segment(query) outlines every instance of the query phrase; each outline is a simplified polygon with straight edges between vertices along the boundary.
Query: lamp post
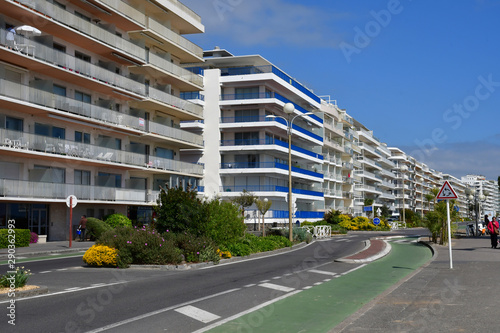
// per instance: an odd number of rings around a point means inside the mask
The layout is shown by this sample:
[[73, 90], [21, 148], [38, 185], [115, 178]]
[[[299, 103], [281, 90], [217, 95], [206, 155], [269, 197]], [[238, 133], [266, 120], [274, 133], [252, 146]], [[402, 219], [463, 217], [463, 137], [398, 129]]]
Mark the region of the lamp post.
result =
[[479, 193], [474, 191], [473, 194], [469, 192], [470, 193], [468, 197], [469, 201], [474, 201], [475, 223], [475, 229], [476, 237], [478, 234], [478, 225], [480, 210], [480, 204], [485, 201], [486, 197], [482, 192]]
[[403, 185], [402, 194], [402, 199], [403, 207], [402, 211], [403, 217], [403, 225], [405, 225], [405, 195], [404, 191], [405, 187], [405, 174], [408, 170], [408, 168], [406, 165], [402, 165], [400, 168], [400, 172], [402, 173], [402, 187]]
[[285, 120], [287, 126], [288, 144], [288, 200], [289, 222], [289, 240], [293, 242], [293, 235], [292, 224], [293, 226], [292, 218], [293, 214], [292, 195], [292, 164], [291, 153], [292, 149], [291, 147], [292, 135], [292, 131], [293, 121], [297, 118], [313, 114], [313, 112], [308, 112], [301, 114], [293, 116], [295, 108], [293, 103], [286, 103], [283, 107], [283, 111], [288, 115], [288, 119], [284, 117], [279, 116], [271, 115], [266, 116], [266, 118], [280, 118]]

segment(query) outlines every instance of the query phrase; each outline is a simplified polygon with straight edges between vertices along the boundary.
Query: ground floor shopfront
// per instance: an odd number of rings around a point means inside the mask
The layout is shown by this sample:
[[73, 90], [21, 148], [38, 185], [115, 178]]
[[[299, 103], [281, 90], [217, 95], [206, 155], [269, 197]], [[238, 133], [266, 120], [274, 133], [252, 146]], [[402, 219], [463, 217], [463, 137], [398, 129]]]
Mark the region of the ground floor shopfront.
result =
[[[15, 227], [18, 229], [27, 229], [39, 235], [46, 236], [47, 241], [60, 241], [69, 240], [70, 216], [70, 210], [64, 202], [40, 203], [10, 202], [0, 203], [0, 228], [7, 228], [9, 220], [15, 220]], [[72, 211], [71, 231], [74, 237], [82, 215], [102, 219], [111, 214], [118, 213], [126, 215], [135, 223], [142, 224], [146, 224], [151, 221], [153, 210], [151, 206], [134, 206], [111, 204], [79, 203]]]

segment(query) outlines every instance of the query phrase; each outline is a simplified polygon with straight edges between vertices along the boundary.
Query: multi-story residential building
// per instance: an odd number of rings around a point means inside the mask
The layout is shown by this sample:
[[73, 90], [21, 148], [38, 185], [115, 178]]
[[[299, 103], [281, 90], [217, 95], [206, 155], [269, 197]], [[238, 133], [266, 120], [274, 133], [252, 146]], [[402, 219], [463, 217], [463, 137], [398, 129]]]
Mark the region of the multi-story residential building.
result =
[[[197, 186], [203, 175], [203, 166], [182, 161], [181, 154], [183, 149], [198, 149], [203, 147], [203, 137], [180, 129], [180, 121], [203, 119], [203, 108], [180, 98], [180, 92], [203, 90], [203, 77], [182, 68], [181, 64], [203, 61], [202, 49], [181, 35], [205, 32], [200, 17], [176, 0], [107, 0], [95, 1], [1, 0], [0, 11], [0, 141], [0, 227], [5, 227], [7, 219], [15, 219], [17, 228], [27, 228], [52, 240], [64, 240], [69, 238], [69, 213], [64, 200], [70, 195], [76, 195], [78, 202], [73, 214], [76, 225], [81, 214], [100, 218], [114, 212], [126, 214], [132, 219], [148, 221], [160, 185]], [[30, 26], [37, 29], [22, 28], [15, 29], [22, 26]]]
[[[230, 199], [241, 195], [244, 190], [250, 192], [261, 199], [266, 198], [272, 201], [272, 206], [265, 218], [266, 223], [288, 223], [288, 151], [288, 123], [292, 124], [291, 156], [292, 160], [292, 204], [294, 212], [294, 221], [317, 220], [322, 218], [324, 207], [324, 196], [322, 186], [324, 180], [322, 170], [324, 159], [322, 150], [323, 142], [323, 117], [321, 113], [305, 115], [305, 113], [319, 111], [322, 103], [320, 98], [303, 85], [267, 60], [258, 55], [242, 56], [235, 56], [225, 50], [218, 48], [205, 52], [205, 63], [190, 65], [195, 67], [203, 66], [206, 90], [204, 92], [205, 117], [204, 132], [205, 147], [202, 159], [205, 169], [204, 194], [209, 197], [218, 196], [224, 199]], [[256, 223], [259, 217], [254, 207], [247, 209], [246, 223]], [[286, 103], [293, 103], [295, 110], [291, 116], [285, 114], [283, 108]], [[182, 124], [187, 128], [194, 124]]]
[[469, 204], [473, 204], [475, 200], [483, 198], [483, 200], [478, 200], [480, 204], [480, 210], [479, 215], [482, 216], [486, 211], [490, 214], [496, 215], [500, 212], [499, 201], [499, 187], [497, 181], [487, 180], [485, 176], [479, 175], [467, 175], [462, 177], [461, 176], [461, 181], [467, 185], [471, 189], [470, 194], [475, 198], [471, 200], [469, 197]]

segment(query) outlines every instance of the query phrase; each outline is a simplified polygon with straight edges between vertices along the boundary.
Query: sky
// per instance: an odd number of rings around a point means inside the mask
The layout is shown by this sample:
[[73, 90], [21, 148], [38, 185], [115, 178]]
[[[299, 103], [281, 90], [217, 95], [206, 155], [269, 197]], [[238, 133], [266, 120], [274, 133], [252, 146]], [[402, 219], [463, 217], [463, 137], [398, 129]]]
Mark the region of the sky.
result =
[[500, 176], [500, 59], [500, 0], [359, 0], [355, 1], [325, 0], [305, 1], [283, 0], [180, 0], [199, 15], [205, 27], [205, 33], [184, 36], [205, 50], [218, 46], [236, 55], [248, 55], [259, 54], [313, 91], [316, 95], [336, 101], [337, 105], [373, 132], [375, 136], [390, 147], [397, 147], [432, 168], [459, 178], [468, 174], [482, 175], [494, 181]]

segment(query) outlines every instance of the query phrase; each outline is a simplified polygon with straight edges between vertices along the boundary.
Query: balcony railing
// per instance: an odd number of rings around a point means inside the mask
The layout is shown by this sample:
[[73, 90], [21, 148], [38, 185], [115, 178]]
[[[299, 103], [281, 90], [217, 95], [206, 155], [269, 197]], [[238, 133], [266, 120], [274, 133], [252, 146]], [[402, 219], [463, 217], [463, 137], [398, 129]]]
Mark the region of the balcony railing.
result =
[[[60, 22], [86, 35], [90, 38], [99, 40], [113, 48], [117, 48], [133, 56], [133, 57], [144, 61], [145, 57], [144, 49], [130, 41], [120, 37], [109, 31], [97, 25], [87, 21], [66, 10], [59, 7], [45, 0], [21, 0], [20, 2], [25, 6], [31, 8], [36, 12], [44, 15], [50, 19]], [[13, 3], [16, 1], [10, 0], [6, 0]]]
[[200, 58], [203, 58], [203, 49], [197, 45], [178, 34], [171, 30], [162, 23], [157, 22], [157, 21], [150, 17], [147, 17], [147, 27], [153, 31], [158, 33], [161, 38], [164, 38], [186, 50]]
[[14, 99], [64, 111], [93, 119], [108, 124], [127, 127], [141, 131], [154, 133], [168, 138], [172, 138], [194, 144], [199, 145], [203, 144], [202, 136], [185, 131], [149, 121], [147, 125], [145, 120], [134, 116], [110, 110], [93, 104], [87, 103], [34, 88], [9, 81], [0, 79], [0, 96], [10, 97]]
[[[286, 164], [275, 162], [235, 162], [231, 163], [221, 163], [221, 169], [244, 169], [265, 168], [276, 168], [284, 170], [288, 170], [288, 165]], [[294, 172], [319, 178], [323, 179], [323, 174], [313, 171], [298, 167], [292, 165], [292, 172]]]
[[1, 147], [23, 150], [34, 151], [50, 154], [61, 155], [95, 161], [101, 163], [119, 163], [125, 165], [154, 168], [182, 173], [190, 173], [198, 175], [203, 175], [203, 166], [195, 164], [162, 158], [154, 156], [146, 155], [89, 144], [22, 132], [0, 129], [0, 139]]
[[205, 100], [205, 96], [199, 92], [181, 92], [180, 94], [180, 98], [185, 100], [196, 99], [204, 101]]
[[148, 203], [153, 202], [157, 199], [152, 194], [148, 194], [146, 190], [142, 190], [122, 188], [109, 187], [89, 185], [81, 185], [61, 183], [36, 182], [30, 181], [5, 179], [0, 179], [0, 197], [8, 197], [51, 200], [58, 199], [64, 199], [71, 195], [75, 195], [80, 201], [96, 201], [119, 202], [135, 202]]
[[[29, 45], [34, 48], [34, 55], [37, 60], [46, 62], [48, 66], [56, 65], [63, 70], [69, 71], [78, 75], [98, 81], [99, 83], [106, 84], [121, 88], [128, 91], [142, 95], [145, 95], [145, 86], [144, 84], [101, 67], [80, 59], [37, 42], [19, 35], [15, 35], [16, 44]], [[7, 30], [0, 29], [1, 36], [5, 36]], [[2, 37], [1, 41], [5, 46], [5, 41]]]
[[149, 87], [148, 97], [162, 103], [170, 105], [199, 117], [203, 117], [203, 107], [200, 106], [160, 90], [153, 87]]
[[[225, 140], [221, 140], [221, 146], [235, 146], [256, 145], [277, 145], [288, 149], [288, 143], [278, 139], [270, 138], [265, 139], [257, 139]], [[302, 153], [315, 158], [323, 160], [323, 155], [315, 153], [306, 149], [293, 145], [292, 146], [292, 150], [297, 152]]]
[[[281, 192], [288, 193], [288, 187], [283, 186], [271, 185], [243, 185], [239, 186], [222, 186], [220, 191], [227, 192], [243, 192], [243, 190], [253, 192]], [[323, 197], [323, 192], [314, 191], [305, 189], [292, 188], [292, 193], [296, 194], [300, 194], [314, 196]]]
[[[277, 122], [285, 126], [288, 126], [286, 121], [284, 119], [276, 117], [274, 118], [266, 118], [266, 116], [258, 115], [256, 116], [249, 116], [227, 117], [222, 117], [220, 121], [223, 123], [230, 123], [253, 122]], [[295, 124], [292, 124], [292, 129], [296, 131], [307, 135], [319, 141], [323, 142], [323, 137], [305, 129]]]
[[157, 67], [174, 75], [192, 83], [200, 87], [203, 87], [203, 77], [174, 64], [170, 61], [159, 56], [151, 52], [149, 55], [149, 63]]

